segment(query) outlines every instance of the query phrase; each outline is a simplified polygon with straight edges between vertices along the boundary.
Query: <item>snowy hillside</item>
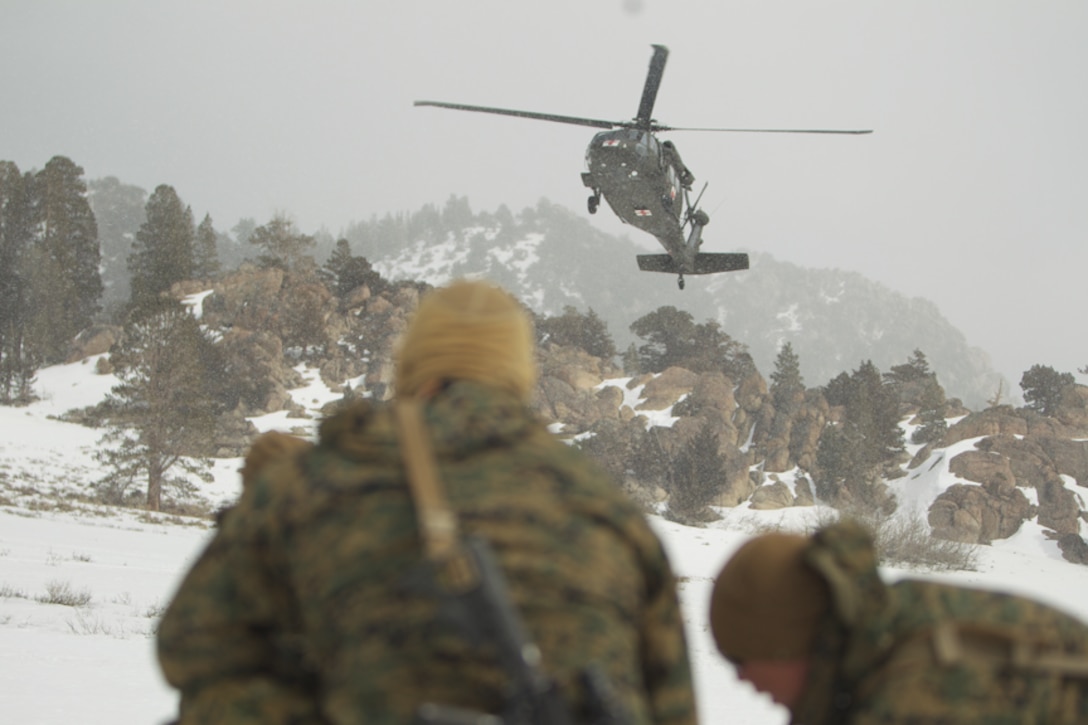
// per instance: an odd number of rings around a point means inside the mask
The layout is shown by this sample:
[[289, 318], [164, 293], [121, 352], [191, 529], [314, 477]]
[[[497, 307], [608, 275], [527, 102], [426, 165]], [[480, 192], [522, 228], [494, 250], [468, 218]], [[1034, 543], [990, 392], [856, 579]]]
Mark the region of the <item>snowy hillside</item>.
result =
[[[906, 360], [916, 348], [923, 350], [949, 396], [961, 398], [970, 409], [982, 409], [997, 389], [1001, 378], [992, 368], [987, 354], [975, 347], [929, 300], [908, 297], [854, 272], [798, 266], [752, 251], [750, 271], [690, 277], [681, 293], [673, 275], [639, 272], [634, 255], [649, 251], [627, 238], [607, 235], [565, 209], [542, 200], [539, 205], [503, 222], [482, 213], [465, 227], [434, 229], [377, 244], [358, 239], [353, 242], [385, 278], [423, 281], [439, 286], [458, 276], [482, 276], [504, 286], [539, 314], [557, 315], [568, 305], [584, 311], [591, 308], [604, 320], [620, 351], [639, 341], [629, 328], [635, 320], [665, 305], [690, 312], [698, 323], [712, 318], [733, 338], [746, 345], [758, 369], [767, 375], [781, 346], [788, 341], [799, 355], [803, 375], [810, 386], [818, 386], [867, 359], [883, 370]], [[1004, 381], [1006, 396], [1015, 388]]]
[[[0, 640], [0, 711], [7, 722], [51, 724], [162, 723], [175, 709], [175, 696], [161, 680], [153, 654], [155, 622], [181, 577], [211, 533], [207, 521], [96, 506], [86, 501], [90, 483], [101, 474], [93, 455], [100, 433], [54, 418], [66, 410], [98, 402], [114, 382], [110, 376], [94, 376], [94, 358], [81, 363], [41, 370], [38, 387], [44, 400], [26, 408], [0, 407]], [[690, 528], [653, 518], [679, 575], [702, 721], [738, 724], [786, 722], [786, 713], [735, 680], [730, 668], [717, 656], [706, 626], [706, 609], [713, 576], [730, 553], [754, 531], [774, 527], [804, 531], [825, 515], [815, 508], [794, 508], [771, 512], [737, 509], [723, 510], [724, 519], [705, 528]], [[886, 570], [887, 577], [926, 576], [1032, 595], [1088, 620], [1088, 569], [1063, 562], [1054, 542], [1046, 541], [1036, 523], [1028, 522], [1015, 537], [980, 549], [978, 571], [940, 574]], [[946, 471], [950, 452], [939, 451], [916, 475], [896, 481], [904, 510], [924, 510], [930, 499], [957, 479]], [[212, 503], [228, 502], [238, 493], [237, 460], [216, 461], [214, 484], [202, 485], [202, 492]], [[308, 371], [309, 387], [292, 392], [297, 403], [312, 410], [334, 396]], [[268, 415], [255, 421], [261, 430], [292, 428], [300, 420]]]

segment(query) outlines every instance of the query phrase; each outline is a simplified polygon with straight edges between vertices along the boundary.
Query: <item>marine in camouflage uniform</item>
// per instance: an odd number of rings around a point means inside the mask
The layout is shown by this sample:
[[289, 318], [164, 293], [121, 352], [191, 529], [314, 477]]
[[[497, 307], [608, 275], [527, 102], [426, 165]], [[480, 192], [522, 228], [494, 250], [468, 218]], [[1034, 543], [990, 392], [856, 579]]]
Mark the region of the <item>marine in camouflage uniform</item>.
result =
[[[737, 666], [739, 675], [790, 708], [793, 723], [824, 725], [829, 723], [874, 724], [943, 724], [1088, 723], [1088, 626], [1036, 601], [1001, 593], [908, 579], [886, 586], [879, 576], [872, 542], [864, 527], [848, 522], [828, 526], [810, 538], [774, 533], [747, 542], [725, 566], [715, 583], [710, 614], [713, 633], [722, 653]], [[804, 675], [791, 683], [791, 672]]]
[[[245, 488], [239, 503], [223, 516], [218, 532], [184, 580], [159, 625], [158, 655], [166, 679], [181, 692], [181, 723], [407, 723], [424, 701], [490, 712], [501, 711], [506, 679], [489, 647], [476, 648], [446, 620], [417, 575], [422, 556], [418, 521], [408, 492], [392, 405], [357, 403], [325, 421], [313, 451], [293, 452], [268, 463]], [[425, 297], [408, 331], [398, 360], [397, 395], [425, 400], [423, 414], [440, 477], [463, 532], [488, 540], [504, 572], [513, 604], [543, 655], [543, 665], [575, 712], [584, 711], [587, 697], [578, 673], [593, 663], [602, 669], [614, 694], [637, 723], [694, 723], [695, 709], [690, 670], [673, 574], [661, 544], [636, 506], [584, 456], [555, 439], [525, 405], [535, 382], [530, 328], [522, 310], [507, 294], [481, 283], [457, 283]]]

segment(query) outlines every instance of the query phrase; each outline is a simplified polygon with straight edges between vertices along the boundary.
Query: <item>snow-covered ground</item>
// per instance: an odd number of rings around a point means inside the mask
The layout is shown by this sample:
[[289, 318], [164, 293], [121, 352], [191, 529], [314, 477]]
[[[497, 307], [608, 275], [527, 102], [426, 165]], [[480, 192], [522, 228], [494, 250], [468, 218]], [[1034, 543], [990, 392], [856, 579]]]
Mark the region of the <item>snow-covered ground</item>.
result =
[[[156, 621], [181, 577], [211, 533], [207, 522], [126, 510], [107, 510], [80, 501], [79, 495], [99, 474], [93, 454], [101, 433], [51, 418], [69, 409], [98, 402], [115, 381], [109, 376], [93, 375], [95, 359], [40, 371], [38, 386], [44, 400], [26, 408], [0, 408], [0, 624], [0, 713], [6, 722], [48, 724], [162, 723], [173, 715], [177, 698], [162, 680], [155, 661], [153, 635]], [[739, 507], [723, 511], [725, 518], [705, 528], [689, 528], [655, 517], [651, 521], [663, 539], [683, 586], [681, 590], [702, 722], [785, 723], [787, 714], [734, 678], [731, 667], [717, 656], [707, 628], [706, 610], [713, 577], [732, 551], [757, 530], [775, 527], [801, 531], [815, 526], [821, 513], [813, 507], [761, 512]], [[980, 549], [978, 571], [936, 574], [887, 569], [887, 577], [928, 576], [980, 587], [998, 588], [1034, 596], [1088, 620], [1088, 568], [1066, 564], [1035, 522], [1028, 522], [1015, 537]], [[954, 481], [944, 462], [935, 460], [899, 482], [901, 501], [918, 508]], [[230, 501], [238, 492], [237, 460], [215, 462], [215, 482], [201, 489], [213, 503]], [[308, 371], [309, 386], [293, 392], [296, 401], [308, 408], [317, 408], [333, 394]], [[269, 415], [255, 421], [260, 430], [310, 428], [316, 422]], [[69, 505], [57, 507], [55, 491], [72, 491]]]

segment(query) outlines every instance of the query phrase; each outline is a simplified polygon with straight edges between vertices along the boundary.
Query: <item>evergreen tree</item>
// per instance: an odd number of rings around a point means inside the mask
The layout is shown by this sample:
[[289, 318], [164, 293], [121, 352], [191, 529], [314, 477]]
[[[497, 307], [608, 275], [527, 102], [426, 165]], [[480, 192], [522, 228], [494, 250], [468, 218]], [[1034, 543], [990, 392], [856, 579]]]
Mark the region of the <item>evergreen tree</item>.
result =
[[340, 276], [352, 257], [351, 246], [349, 240], [341, 237], [335, 244], [333, 251], [324, 265], [319, 272], [319, 276], [333, 289], [337, 287]]
[[475, 219], [467, 198], [451, 195], [447, 200], [443, 208], [441, 218], [443, 227], [447, 230], [462, 230], [474, 223]]
[[34, 237], [32, 198], [32, 175], [22, 175], [14, 162], [2, 161], [0, 165], [0, 403], [28, 402], [31, 396], [31, 387], [38, 364], [25, 344], [30, 307], [29, 296], [28, 254]]
[[927, 380], [923, 391], [919, 415], [922, 424], [912, 433], [911, 442], [917, 444], [928, 444], [938, 442], [947, 431], [948, 426], [945, 417], [946, 399], [944, 391], [938, 383], [935, 375], [931, 374]]
[[132, 278], [131, 308], [156, 308], [162, 295], [176, 282], [193, 278], [194, 268], [194, 230], [191, 210], [183, 204], [173, 187], [164, 184], [157, 187], [145, 206], [146, 220], [137, 232], [134, 246], [128, 262]]
[[1071, 373], [1059, 373], [1054, 368], [1037, 364], [1033, 366], [1021, 376], [1020, 386], [1024, 393], [1024, 399], [1027, 407], [1047, 416], [1052, 415], [1057, 411], [1066, 390], [1073, 387], [1076, 383], [1075, 378]]
[[630, 343], [628, 347], [625, 351], [622, 357], [622, 366], [625, 373], [630, 376], [636, 375], [642, 372], [640, 364], [640, 359], [637, 348], [634, 343]]
[[385, 282], [366, 258], [352, 255], [350, 242], [343, 238], [338, 240], [332, 253], [319, 274], [336, 296], [342, 300], [355, 290], [365, 285], [369, 288], [372, 294], [379, 294], [386, 286]]
[[719, 453], [720, 437], [706, 426], [683, 446], [673, 459], [668, 471], [669, 489], [669, 511], [681, 519], [698, 518], [704, 513], [721, 486], [724, 466]]
[[692, 315], [673, 306], [663, 306], [631, 323], [630, 330], [645, 341], [638, 349], [640, 369], [649, 372], [660, 372], [671, 366], [679, 365], [692, 354], [695, 334], [695, 324]]
[[282, 214], [277, 214], [266, 224], [255, 229], [249, 239], [249, 243], [258, 247], [264, 252], [259, 259], [264, 266], [282, 266], [286, 269], [291, 269], [297, 265], [301, 259], [304, 251], [314, 246], [315, 242], [314, 237], [300, 233], [292, 221]]
[[83, 169], [64, 156], [55, 156], [34, 177], [33, 197], [37, 232], [29, 257], [31, 272], [29, 301], [31, 315], [27, 342], [46, 365], [64, 361], [74, 337], [90, 325], [98, 311], [103, 288], [100, 272], [100, 252], [95, 219], [87, 199], [87, 188], [83, 178]]
[[89, 201], [97, 223], [101, 255], [102, 277], [104, 289], [102, 303], [109, 319], [118, 319], [131, 296], [130, 274], [128, 267], [128, 259], [131, 254], [136, 233], [145, 220], [146, 191], [139, 187], [122, 183], [115, 176], [89, 181]]
[[889, 372], [885, 376], [890, 382], [901, 383], [920, 381], [933, 375], [929, 367], [927, 358], [921, 350], [915, 349], [906, 364], [892, 366]]
[[816, 478], [817, 493], [830, 500], [835, 500], [840, 489], [845, 489], [862, 502], [883, 506], [886, 502], [878, 484], [882, 467], [897, 457], [904, 449], [903, 432], [899, 426], [898, 399], [889, 383], [884, 382], [879, 371], [871, 361], [866, 361], [849, 376], [842, 374], [830, 382], [823, 392], [830, 405], [845, 407], [842, 423], [830, 425], [821, 435], [817, 451], [818, 474]]
[[691, 314], [671, 306], [663, 306], [633, 322], [630, 329], [646, 342], [638, 348], [640, 370], [657, 373], [671, 366], [682, 367], [695, 372], [721, 371], [735, 381], [739, 381], [755, 369], [745, 345], [733, 340], [714, 320], [696, 325]]
[[794, 351], [790, 342], [786, 342], [780, 349], [775, 361], [775, 370], [770, 374], [771, 381], [770, 392], [776, 410], [788, 413], [794, 408], [794, 402], [797, 398], [799, 393], [804, 393], [805, 388], [800, 370], [799, 357]]
[[857, 429], [865, 443], [862, 450], [864, 463], [871, 466], [877, 466], [893, 458], [904, 449], [902, 430], [899, 425], [899, 401], [893, 390], [882, 379], [880, 372], [871, 361], [865, 361], [852, 376], [853, 384], [846, 411], [848, 423]]
[[177, 303], [170, 303], [154, 312], [136, 315], [126, 327], [123, 346], [111, 357], [119, 382], [107, 397], [105, 405], [109, 422], [97, 457], [109, 470], [98, 486], [115, 503], [124, 503], [129, 488], [142, 479], [146, 484], [146, 505], [149, 510], [161, 510], [163, 491], [172, 488], [184, 496], [191, 490], [185, 478], [171, 473], [179, 470], [210, 481], [210, 462], [206, 457], [214, 438], [216, 408], [209, 384], [218, 371], [206, 370], [204, 360], [215, 359], [204, 349], [211, 344], [204, 336], [196, 319]]
[[561, 316], [546, 317], [539, 322], [538, 329], [543, 338], [558, 345], [576, 347], [596, 357], [610, 360], [618, 353], [606, 325], [592, 308], [584, 315], [574, 307], [568, 305]]
[[217, 247], [218, 235], [214, 228], [210, 215], [206, 214], [200, 225], [196, 228], [194, 243], [194, 259], [193, 278], [206, 280], [216, 277], [220, 270], [220, 264]]

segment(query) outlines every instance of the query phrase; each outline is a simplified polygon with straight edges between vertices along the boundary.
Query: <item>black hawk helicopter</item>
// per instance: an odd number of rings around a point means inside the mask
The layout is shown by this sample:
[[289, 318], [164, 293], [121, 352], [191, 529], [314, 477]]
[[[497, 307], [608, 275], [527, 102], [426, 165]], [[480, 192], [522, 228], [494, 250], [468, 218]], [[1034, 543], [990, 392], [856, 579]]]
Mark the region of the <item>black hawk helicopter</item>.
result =
[[586, 153], [587, 171], [582, 173], [583, 184], [592, 191], [587, 203], [589, 213], [596, 214], [602, 195], [620, 220], [654, 236], [668, 253], [636, 255], [640, 270], [677, 274], [680, 289], [684, 289], [684, 275], [698, 275], [749, 269], [748, 255], [744, 253], [701, 253], [702, 231], [710, 217], [697, 207], [705, 186], [693, 203], [689, 198], [695, 176], [682, 161], [674, 143], [657, 139], [656, 133], [668, 131], [697, 131], [770, 133], [869, 134], [871, 130], [684, 128], [662, 125], [651, 117], [669, 51], [664, 45], [652, 45], [654, 50], [636, 117], [630, 121], [610, 121], [553, 114], [432, 101], [416, 101], [414, 105], [490, 113], [607, 129], [593, 136]]

